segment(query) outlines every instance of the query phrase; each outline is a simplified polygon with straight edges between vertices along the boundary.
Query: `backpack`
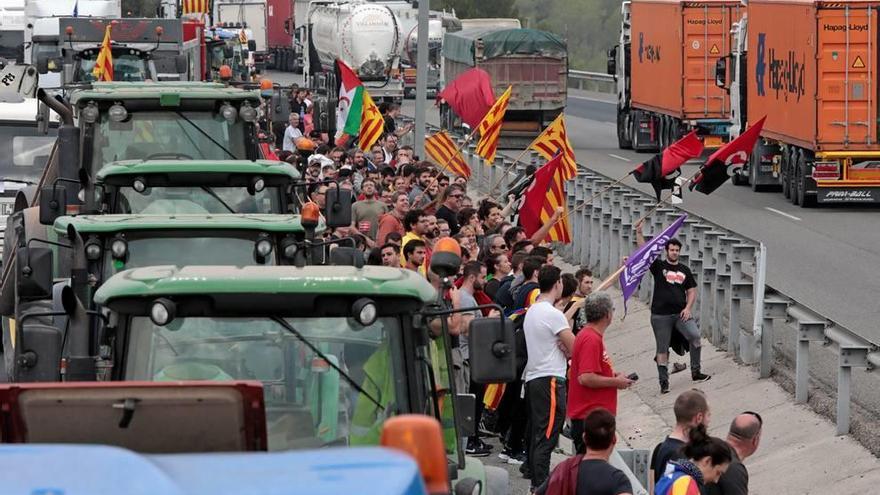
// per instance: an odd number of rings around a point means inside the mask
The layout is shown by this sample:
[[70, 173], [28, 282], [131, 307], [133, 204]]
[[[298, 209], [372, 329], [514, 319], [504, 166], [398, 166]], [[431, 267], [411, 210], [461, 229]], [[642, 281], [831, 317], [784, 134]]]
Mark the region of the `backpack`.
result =
[[517, 376], [522, 376], [528, 360], [528, 353], [524, 330], [525, 311], [523, 310], [514, 313], [509, 318], [513, 321], [514, 325], [515, 353]]

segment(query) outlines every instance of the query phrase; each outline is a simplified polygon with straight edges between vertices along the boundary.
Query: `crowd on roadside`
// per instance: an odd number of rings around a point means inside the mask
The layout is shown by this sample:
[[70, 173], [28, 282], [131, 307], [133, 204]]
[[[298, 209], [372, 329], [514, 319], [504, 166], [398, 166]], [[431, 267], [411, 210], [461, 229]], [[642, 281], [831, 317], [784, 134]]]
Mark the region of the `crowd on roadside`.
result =
[[[510, 384], [486, 386], [469, 380], [467, 339], [454, 336], [452, 353], [458, 391], [476, 395], [475, 419], [482, 432], [464, 441], [467, 455], [491, 456], [493, 448], [483, 440], [485, 434], [501, 437], [502, 446], [497, 455], [508, 464], [519, 465], [522, 476], [531, 480], [532, 492], [542, 494], [611, 495], [634, 493], [628, 477], [608, 463], [616, 442], [616, 423], [618, 390], [629, 388], [639, 378], [634, 374], [626, 375], [615, 369], [604, 342], [604, 335], [613, 329], [614, 304], [607, 292], [592, 292], [593, 274], [585, 267], [568, 274], [555, 265], [553, 248], [542, 242], [562, 212], [561, 208], [531, 237], [514, 222], [518, 194], [507, 194], [504, 201], [479, 197], [464, 177], [446, 175], [432, 163], [417, 157], [410, 146], [399, 146], [399, 141], [412, 127], [397, 127], [398, 105], [382, 105], [386, 120], [385, 132], [369, 151], [335, 146], [330, 138], [311, 129], [309, 92], [297, 90], [288, 127], [281, 132], [276, 156], [299, 167], [308, 185], [301, 199], [325, 208], [328, 189], [337, 187], [353, 193], [352, 224], [325, 233], [329, 238], [354, 238], [366, 264], [407, 268], [431, 279], [430, 259], [438, 240], [450, 236], [459, 242], [463, 262], [449, 297], [455, 309], [495, 303], [515, 323], [519, 380]], [[748, 474], [742, 462], [758, 448], [762, 426], [759, 414], [747, 411], [733, 419], [726, 441], [709, 436], [706, 431], [711, 416], [704, 394], [695, 388], [681, 394], [674, 403], [675, 428], [652, 453], [653, 493], [659, 495], [748, 494]], [[677, 342], [690, 352], [691, 377], [695, 383], [710, 380], [700, 367], [700, 332], [690, 312], [696, 297], [694, 276], [678, 259], [681, 243], [669, 242], [664, 256], [651, 266], [654, 283], [651, 320], [657, 347], [656, 361], [661, 394], [669, 391], [668, 351]], [[550, 458], [563, 434], [571, 438], [577, 454], [551, 471]], [[488, 309], [468, 313], [466, 319], [494, 316]], [[670, 373], [686, 370], [687, 365], [675, 365]], [[638, 224], [636, 233], [640, 244], [645, 243]]]

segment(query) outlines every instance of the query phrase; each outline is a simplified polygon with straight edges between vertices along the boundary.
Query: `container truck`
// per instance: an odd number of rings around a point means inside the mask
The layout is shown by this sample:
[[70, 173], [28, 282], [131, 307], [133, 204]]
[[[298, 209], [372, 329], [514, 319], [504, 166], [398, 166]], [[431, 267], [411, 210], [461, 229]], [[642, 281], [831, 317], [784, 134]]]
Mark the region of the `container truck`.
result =
[[377, 3], [358, 1], [347, 3], [325, 2], [311, 2], [308, 27], [306, 31], [308, 55], [304, 68], [309, 85], [319, 73], [335, 72], [335, 61], [339, 59], [351, 67], [364, 84], [365, 88], [376, 101], [401, 101], [403, 97], [403, 82], [400, 72], [400, 61], [401, 33], [397, 17], [388, 6]]
[[[720, 63], [716, 74], [718, 82], [746, 101], [744, 114], [750, 122], [767, 117], [757, 146], [748, 169], [748, 179], [754, 187], [769, 184], [780, 185], [783, 193], [793, 204], [807, 207], [817, 204], [880, 202], [880, 144], [878, 140], [877, 23], [877, 2], [842, 1], [833, 3], [785, 0], [776, 1], [756, 0], [748, 4], [747, 29], [737, 32], [747, 49], [730, 55], [731, 63]], [[729, 70], [740, 65], [747, 67], [744, 74]]]
[[617, 131], [619, 148], [649, 151], [665, 148], [685, 133], [695, 129], [707, 148], [717, 148], [727, 141], [730, 111], [730, 97], [715, 85], [714, 71], [717, 60], [731, 51], [731, 25], [742, 17], [744, 8], [739, 1], [721, 0], [684, 1], [678, 0], [634, 0], [622, 4], [623, 20], [619, 44], [610, 51], [608, 69], [618, 82]]
[[[510, 85], [513, 89], [509, 105], [502, 124], [500, 146], [507, 148], [525, 148], [564, 110], [567, 96], [567, 77], [568, 67], [567, 46], [564, 40], [549, 32], [530, 29], [482, 28], [445, 33], [442, 50], [444, 69], [444, 81], [451, 81], [470, 68], [477, 67], [484, 70], [490, 75], [495, 95], [500, 96]], [[440, 106], [440, 120], [445, 128], [450, 129], [461, 126], [458, 119], [446, 104]]]

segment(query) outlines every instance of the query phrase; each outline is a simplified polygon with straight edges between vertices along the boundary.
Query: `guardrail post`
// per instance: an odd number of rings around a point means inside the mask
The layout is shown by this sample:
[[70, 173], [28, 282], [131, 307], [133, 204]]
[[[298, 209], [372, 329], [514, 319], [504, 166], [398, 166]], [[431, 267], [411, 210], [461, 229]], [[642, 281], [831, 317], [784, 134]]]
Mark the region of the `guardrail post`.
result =
[[731, 293], [727, 351], [735, 356], [739, 354], [742, 359], [741, 332], [739, 318], [741, 307], [741, 301], [753, 299], [753, 284], [743, 271], [743, 264], [755, 260], [755, 246], [744, 244], [735, 244], [732, 248], [730, 287]]
[[773, 327], [775, 319], [785, 319], [787, 315], [787, 310], [790, 300], [779, 295], [775, 295], [765, 296], [762, 309], [763, 321], [760, 338], [760, 347], [761, 351], [760, 364], [760, 378], [769, 378], [771, 373], [773, 360]]
[[796, 403], [806, 403], [808, 399], [809, 387], [809, 351], [811, 342], [826, 342], [825, 331], [827, 324], [825, 320], [811, 312], [793, 304], [787, 311], [788, 315], [796, 322], [798, 331], [797, 336], [795, 394]]
[[[716, 257], [717, 261], [716, 265], [715, 296], [715, 322], [718, 329], [713, 329], [717, 337], [716, 345], [720, 345], [724, 336], [724, 320], [725, 312], [730, 310], [730, 297], [731, 274], [730, 259], [733, 246], [741, 241], [737, 238], [724, 235], [716, 239]], [[728, 322], [733, 315], [728, 314]]]
[[610, 273], [611, 257], [611, 235], [612, 237], [611, 224], [612, 212], [611, 199], [607, 193], [601, 199], [601, 216], [602, 234], [600, 242], [600, 261], [599, 272], [603, 278]]
[[824, 330], [825, 335], [837, 344], [839, 353], [837, 395], [837, 435], [844, 435], [850, 432], [850, 424], [851, 380], [852, 368], [868, 368], [868, 353], [872, 347], [864, 341], [839, 328], [831, 326]]

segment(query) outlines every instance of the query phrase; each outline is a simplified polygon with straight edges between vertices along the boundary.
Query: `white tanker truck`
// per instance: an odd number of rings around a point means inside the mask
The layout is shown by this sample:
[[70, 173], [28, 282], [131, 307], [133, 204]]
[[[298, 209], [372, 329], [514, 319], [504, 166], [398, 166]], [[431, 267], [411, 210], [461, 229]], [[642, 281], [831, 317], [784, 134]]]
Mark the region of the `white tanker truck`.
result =
[[319, 72], [333, 72], [335, 59], [340, 59], [355, 71], [375, 101], [400, 101], [403, 97], [403, 81], [400, 69], [400, 56], [402, 45], [402, 35], [397, 17], [388, 6], [361, 1], [343, 3], [323, 1], [312, 1], [310, 5], [306, 35], [309, 39], [304, 68], [308, 85]]

